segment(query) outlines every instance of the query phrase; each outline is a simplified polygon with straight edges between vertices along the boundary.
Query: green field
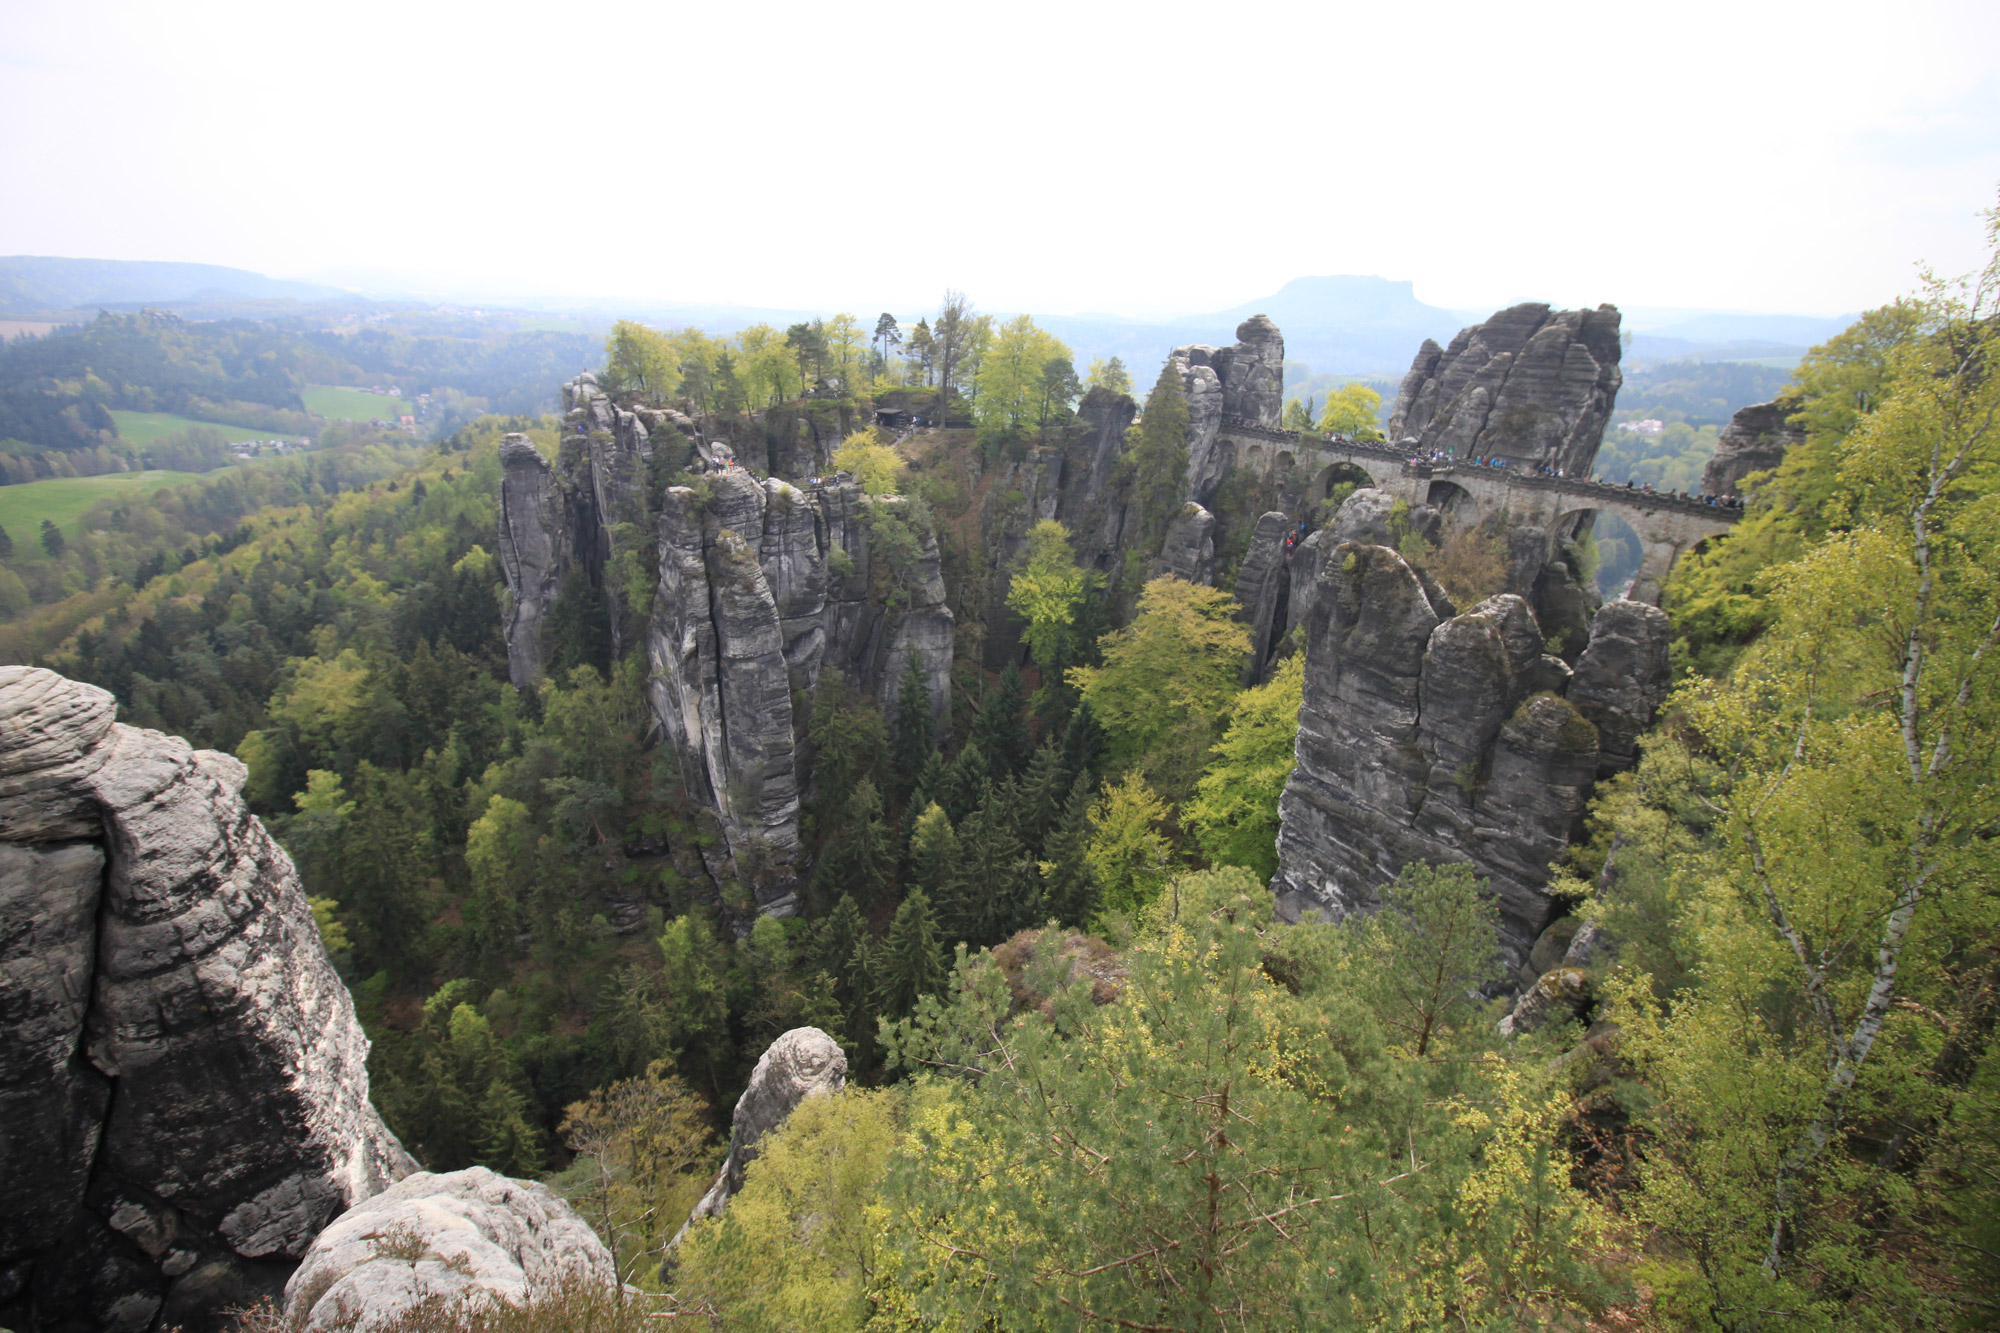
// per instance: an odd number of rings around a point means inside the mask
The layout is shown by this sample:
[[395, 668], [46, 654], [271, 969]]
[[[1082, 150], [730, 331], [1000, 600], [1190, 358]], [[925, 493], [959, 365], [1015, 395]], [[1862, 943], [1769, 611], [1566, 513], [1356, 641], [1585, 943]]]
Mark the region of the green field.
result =
[[177, 471], [155, 470], [76, 478], [54, 478], [20, 485], [0, 486], [0, 524], [14, 541], [17, 560], [42, 558], [38, 538], [42, 519], [52, 519], [69, 537], [75, 537], [77, 520], [96, 501], [121, 493], [143, 493], [171, 485], [200, 479], [204, 474]]
[[398, 416], [414, 412], [414, 402], [407, 399], [371, 393], [360, 389], [332, 386], [308, 386], [302, 394], [306, 410], [327, 420], [366, 421], [376, 419], [393, 422]]
[[113, 410], [111, 414], [116, 422], [120, 439], [133, 447], [142, 448], [170, 435], [176, 434], [194, 426], [203, 426], [219, 432], [231, 442], [280, 438], [279, 434], [270, 430], [202, 422], [168, 413]]

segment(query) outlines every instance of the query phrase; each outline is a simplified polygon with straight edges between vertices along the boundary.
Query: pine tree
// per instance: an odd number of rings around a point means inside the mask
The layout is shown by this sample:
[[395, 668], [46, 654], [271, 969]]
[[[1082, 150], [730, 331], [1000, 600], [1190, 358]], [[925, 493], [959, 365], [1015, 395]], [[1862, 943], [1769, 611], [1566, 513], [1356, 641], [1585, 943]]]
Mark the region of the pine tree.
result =
[[907, 803], [935, 752], [935, 721], [920, 655], [912, 651], [899, 686], [891, 752], [892, 794], [899, 805]]
[[907, 799], [905, 810], [922, 810], [946, 795], [951, 767], [937, 750], [933, 750], [927, 758]]
[[65, 540], [59, 528], [51, 520], [44, 518], [41, 523], [40, 532], [40, 541], [50, 559], [59, 557], [65, 549]]
[[910, 1013], [921, 996], [941, 991], [947, 975], [936, 920], [927, 895], [919, 888], [904, 899], [892, 923], [886, 946], [879, 961], [880, 973], [877, 994], [880, 1009], [886, 1017], [903, 1017]]
[[12, 538], [3, 527], [0, 527], [0, 560], [9, 559], [14, 555], [14, 543]]
[[975, 726], [973, 739], [984, 755], [995, 778], [1004, 778], [1019, 772], [1029, 759], [1032, 743], [1024, 719], [1025, 691], [1018, 668], [1010, 662], [1000, 676], [998, 687], [986, 700]]

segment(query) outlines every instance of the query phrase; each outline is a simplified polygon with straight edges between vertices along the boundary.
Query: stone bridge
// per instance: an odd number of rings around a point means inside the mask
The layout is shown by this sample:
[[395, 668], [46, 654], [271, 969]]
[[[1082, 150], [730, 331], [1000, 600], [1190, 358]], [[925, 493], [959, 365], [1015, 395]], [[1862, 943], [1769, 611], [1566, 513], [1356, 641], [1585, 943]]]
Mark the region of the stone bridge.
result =
[[1287, 474], [1305, 502], [1317, 504], [1335, 486], [1349, 481], [1372, 485], [1414, 506], [1431, 505], [1443, 513], [1450, 528], [1467, 526], [1503, 514], [1510, 525], [1540, 525], [1554, 541], [1574, 538], [1596, 514], [1614, 514], [1634, 531], [1641, 544], [1642, 560], [1629, 597], [1656, 603], [1668, 571], [1681, 554], [1730, 529], [1743, 511], [1705, 500], [1574, 478], [1546, 477], [1517, 465], [1498, 469], [1464, 462], [1414, 462], [1404, 448], [1335, 438], [1318, 438], [1225, 416], [1218, 437], [1233, 450], [1234, 464], [1267, 477]]

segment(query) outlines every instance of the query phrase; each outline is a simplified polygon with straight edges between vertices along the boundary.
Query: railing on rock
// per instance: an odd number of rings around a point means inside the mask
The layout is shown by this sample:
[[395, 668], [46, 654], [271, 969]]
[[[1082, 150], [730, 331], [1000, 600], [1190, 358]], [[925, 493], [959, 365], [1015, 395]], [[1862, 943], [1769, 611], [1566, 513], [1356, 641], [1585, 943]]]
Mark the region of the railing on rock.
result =
[[1224, 415], [1220, 423], [1233, 434], [1250, 436], [1323, 452], [1350, 453], [1378, 459], [1394, 459], [1408, 476], [1427, 477], [1476, 476], [1514, 486], [1561, 492], [1582, 499], [1595, 499], [1643, 510], [1664, 510], [1698, 515], [1731, 525], [1743, 515], [1741, 506], [1714, 502], [1705, 497], [1662, 492], [1582, 478], [1545, 476], [1516, 467], [1494, 468], [1461, 460], [1429, 461], [1410, 458], [1408, 451], [1386, 443], [1361, 442], [1340, 436], [1321, 437], [1269, 426], [1237, 416]]

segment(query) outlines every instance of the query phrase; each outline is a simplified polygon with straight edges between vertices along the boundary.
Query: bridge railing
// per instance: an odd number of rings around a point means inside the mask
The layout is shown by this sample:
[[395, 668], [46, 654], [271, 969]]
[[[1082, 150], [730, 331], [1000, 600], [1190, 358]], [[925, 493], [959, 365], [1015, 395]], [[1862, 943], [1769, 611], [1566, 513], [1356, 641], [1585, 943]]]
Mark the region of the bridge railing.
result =
[[1504, 481], [1508, 485], [1561, 492], [1568, 495], [1647, 510], [1664, 510], [1695, 514], [1725, 523], [1735, 523], [1743, 514], [1741, 507], [1709, 502], [1706, 498], [1663, 492], [1583, 478], [1545, 476], [1516, 466], [1493, 468], [1463, 460], [1423, 461], [1410, 458], [1409, 450], [1385, 443], [1362, 442], [1339, 436], [1308, 436], [1298, 431], [1271, 427], [1238, 416], [1224, 415], [1220, 423], [1231, 432], [1322, 451], [1349, 453], [1396, 462], [1408, 476], [1427, 477], [1476, 476]]

